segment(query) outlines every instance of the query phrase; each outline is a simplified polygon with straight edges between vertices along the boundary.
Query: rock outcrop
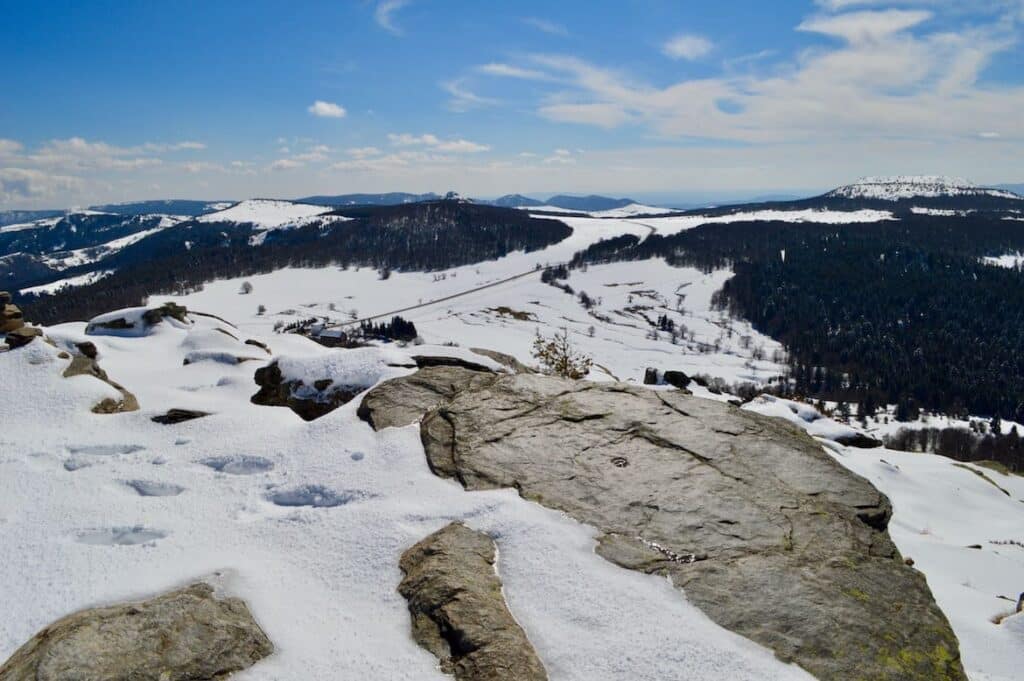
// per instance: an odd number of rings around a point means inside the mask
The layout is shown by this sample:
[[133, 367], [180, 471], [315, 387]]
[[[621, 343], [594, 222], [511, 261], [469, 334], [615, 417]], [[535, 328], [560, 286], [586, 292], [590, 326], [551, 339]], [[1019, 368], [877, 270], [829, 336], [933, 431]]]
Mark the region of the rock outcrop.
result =
[[111, 379], [95, 360], [95, 346], [88, 342], [91, 347], [92, 358], [87, 354], [76, 354], [71, 356], [71, 362], [63, 373], [63, 377], [68, 378], [85, 375], [94, 377], [106, 383], [122, 394], [120, 399], [106, 398], [93, 406], [92, 411], [99, 414], [111, 414], [136, 411], [140, 408], [137, 398], [129, 391], [121, 385]]
[[623, 567], [665, 575], [716, 622], [774, 650], [776, 655], [830, 681], [886, 680], [963, 681], [957, 641], [920, 573], [905, 564], [886, 531], [891, 512], [888, 500], [865, 480], [841, 467], [806, 432], [787, 422], [674, 391], [654, 391], [622, 384], [598, 384], [527, 375], [505, 376], [478, 374], [469, 381], [448, 369], [437, 368], [381, 384], [363, 400], [375, 427], [408, 423], [417, 399], [428, 412], [420, 426], [429, 466], [440, 476], [453, 478], [470, 490], [512, 487], [523, 497], [564, 512], [601, 530], [598, 553]]
[[529, 640], [508, 610], [503, 597], [501, 581], [495, 571], [496, 549], [490, 537], [458, 523], [452, 523], [407, 550], [401, 558], [400, 567], [405, 575], [398, 589], [408, 602], [414, 637], [418, 643], [439, 658], [443, 672], [453, 674], [460, 681], [546, 681], [547, 675]]
[[366, 388], [359, 386], [348, 386], [334, 385], [333, 379], [325, 378], [309, 385], [298, 379], [288, 379], [283, 375], [278, 362], [274, 361], [268, 365], [255, 370], [254, 379], [260, 390], [251, 398], [252, 403], [259, 405], [285, 407], [289, 408], [306, 421], [311, 421], [321, 417], [350, 401]]
[[209, 584], [199, 583], [144, 601], [84, 610], [65, 617], [40, 631], [0, 667], [0, 681], [54, 681], [102, 679], [112, 681], [218, 681], [248, 667], [273, 652], [273, 645], [253, 618], [244, 602], [236, 598], [217, 598]]

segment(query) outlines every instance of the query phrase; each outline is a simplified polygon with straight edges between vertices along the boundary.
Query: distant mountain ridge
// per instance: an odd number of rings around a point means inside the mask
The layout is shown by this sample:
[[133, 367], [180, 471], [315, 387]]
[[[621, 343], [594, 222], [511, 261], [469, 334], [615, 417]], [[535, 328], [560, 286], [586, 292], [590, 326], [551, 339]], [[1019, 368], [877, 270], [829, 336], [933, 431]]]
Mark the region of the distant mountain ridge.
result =
[[192, 217], [219, 210], [234, 203], [234, 201], [207, 201], [180, 199], [163, 199], [98, 205], [90, 207], [91, 210], [122, 215], [135, 215], [158, 214], [175, 215]]

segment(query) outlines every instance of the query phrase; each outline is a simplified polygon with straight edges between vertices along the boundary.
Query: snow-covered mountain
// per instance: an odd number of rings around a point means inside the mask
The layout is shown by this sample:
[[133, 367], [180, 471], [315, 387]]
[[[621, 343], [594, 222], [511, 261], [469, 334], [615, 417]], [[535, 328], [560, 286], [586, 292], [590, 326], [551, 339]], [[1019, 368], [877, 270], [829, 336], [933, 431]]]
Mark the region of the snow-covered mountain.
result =
[[332, 208], [318, 205], [268, 199], [249, 199], [214, 212], [205, 214], [196, 218], [196, 222], [207, 223], [222, 222], [244, 224], [250, 224], [257, 228], [273, 228], [291, 224], [300, 224], [305, 220], [331, 212]]
[[1005, 190], [980, 187], [964, 179], [939, 176], [889, 176], [887, 177], [865, 177], [852, 184], [835, 189], [824, 196], [832, 198], [885, 200], [890, 201], [898, 201], [917, 198], [989, 197], [1024, 201], [1024, 197]]

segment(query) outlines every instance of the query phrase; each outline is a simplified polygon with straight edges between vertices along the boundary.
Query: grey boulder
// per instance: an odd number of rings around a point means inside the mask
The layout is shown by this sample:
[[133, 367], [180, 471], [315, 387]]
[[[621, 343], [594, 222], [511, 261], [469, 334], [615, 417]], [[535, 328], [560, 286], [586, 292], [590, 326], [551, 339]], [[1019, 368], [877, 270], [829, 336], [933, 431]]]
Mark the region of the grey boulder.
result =
[[43, 629], [17, 651], [0, 669], [0, 681], [195, 681], [220, 680], [248, 667], [273, 652], [273, 645], [253, 618], [244, 602], [236, 598], [217, 598], [212, 587], [203, 582], [144, 601], [83, 610], [63, 618]]

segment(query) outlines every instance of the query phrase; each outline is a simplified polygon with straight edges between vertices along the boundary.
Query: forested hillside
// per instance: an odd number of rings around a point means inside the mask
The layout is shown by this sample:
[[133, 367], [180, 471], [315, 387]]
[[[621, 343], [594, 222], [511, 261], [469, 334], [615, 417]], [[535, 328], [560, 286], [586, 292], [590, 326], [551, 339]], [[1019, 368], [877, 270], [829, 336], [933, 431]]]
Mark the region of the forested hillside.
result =
[[46, 323], [88, 318], [104, 310], [141, 304], [150, 294], [189, 291], [211, 280], [268, 272], [285, 267], [364, 266], [387, 270], [435, 270], [495, 259], [517, 250], [531, 251], [565, 239], [573, 230], [556, 220], [534, 218], [520, 211], [453, 201], [440, 201], [406, 205], [357, 209], [343, 214], [353, 219], [339, 222], [328, 216], [298, 228], [269, 231], [260, 245], [252, 245], [253, 231], [248, 224], [191, 221], [161, 231], [126, 248], [102, 264], [117, 271], [94, 284], [64, 291], [56, 295], [25, 296], [21, 301], [30, 320]]
[[1024, 223], [981, 214], [964, 217], [909, 216], [900, 221], [855, 225], [772, 223], [739, 223], [705, 226], [667, 237], [655, 235], [642, 241], [630, 235], [602, 242], [577, 255], [573, 264], [663, 256], [674, 264], [712, 269], [731, 266], [736, 273], [717, 297], [718, 304], [753, 322], [757, 329], [783, 342], [787, 347], [798, 392], [819, 397], [858, 402], [868, 413], [881, 403], [905, 403], [944, 411], [1024, 419], [1024, 272], [979, 263], [981, 256], [1024, 250]]

